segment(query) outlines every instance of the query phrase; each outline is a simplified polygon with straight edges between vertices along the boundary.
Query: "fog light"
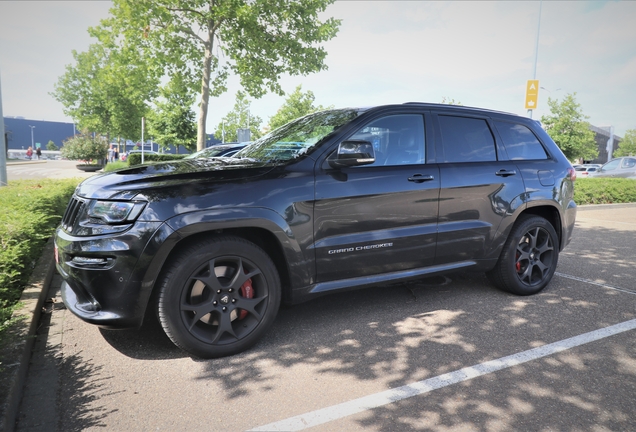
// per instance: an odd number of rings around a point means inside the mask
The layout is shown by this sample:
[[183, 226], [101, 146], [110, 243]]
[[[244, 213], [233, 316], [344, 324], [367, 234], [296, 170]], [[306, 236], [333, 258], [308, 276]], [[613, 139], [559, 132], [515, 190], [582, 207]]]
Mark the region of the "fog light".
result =
[[107, 260], [104, 258], [99, 258], [81, 257], [77, 256], [72, 259], [73, 264], [74, 263], [79, 264], [101, 264], [106, 263]]

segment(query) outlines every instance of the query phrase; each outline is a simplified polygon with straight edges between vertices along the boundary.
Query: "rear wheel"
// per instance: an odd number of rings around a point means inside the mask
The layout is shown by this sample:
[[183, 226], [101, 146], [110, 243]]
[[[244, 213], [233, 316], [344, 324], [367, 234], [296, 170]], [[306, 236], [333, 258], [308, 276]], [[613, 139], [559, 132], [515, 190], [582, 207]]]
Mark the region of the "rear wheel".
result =
[[200, 241], [186, 248], [167, 270], [160, 286], [158, 302], [158, 316], [164, 331], [176, 345], [196, 356], [204, 358], [220, 357], [239, 353], [254, 345], [273, 322], [280, 304], [280, 279], [273, 262], [264, 251], [252, 243], [240, 238], [227, 236]]
[[539, 216], [522, 216], [517, 222], [504, 246], [502, 253], [494, 269], [487, 274], [490, 280], [499, 288], [518, 295], [530, 295], [540, 292], [552, 280], [558, 261], [558, 237], [552, 225], [545, 219]]

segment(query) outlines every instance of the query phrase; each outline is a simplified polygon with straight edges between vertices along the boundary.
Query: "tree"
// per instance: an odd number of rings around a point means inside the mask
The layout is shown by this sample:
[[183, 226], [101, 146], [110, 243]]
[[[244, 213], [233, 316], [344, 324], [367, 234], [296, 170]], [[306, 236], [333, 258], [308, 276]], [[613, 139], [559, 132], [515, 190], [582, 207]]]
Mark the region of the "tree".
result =
[[322, 22], [317, 17], [335, 0], [114, 0], [110, 18], [102, 21], [100, 31], [111, 33], [113, 40], [118, 35], [128, 43], [143, 48], [155, 64], [161, 66], [167, 75], [181, 74], [192, 89], [200, 91], [197, 137], [197, 149], [204, 149], [206, 140], [206, 123], [210, 96], [218, 96], [227, 90], [226, 81], [230, 72], [239, 76], [242, 85], [249, 95], [258, 98], [268, 91], [284, 94], [278, 82], [282, 74], [304, 75], [326, 69], [325, 60], [326, 52], [319, 44], [334, 38], [341, 21], [330, 18]]
[[580, 109], [580, 105], [575, 100], [576, 93], [571, 94], [567, 94], [561, 103], [556, 99], [548, 98], [548, 104], [550, 108], [551, 114], [542, 116], [541, 121], [548, 133], [569, 160], [573, 161], [581, 158], [585, 160], [595, 159], [598, 155], [598, 148], [594, 138], [594, 134], [590, 129], [589, 124], [586, 120], [588, 117], [583, 114]]
[[448, 98], [445, 96], [443, 96], [442, 99], [441, 104], [457, 105], [461, 106], [463, 105], [460, 101], [456, 101], [452, 98]]
[[277, 128], [291, 121], [311, 113], [326, 109], [328, 109], [320, 105], [316, 106], [313, 105], [315, 98], [313, 92], [309, 91], [302, 93], [302, 84], [296, 87], [294, 92], [289, 95], [282, 106], [278, 110], [275, 115], [270, 118], [269, 127], [272, 130]]
[[161, 91], [162, 99], [156, 102], [156, 109], [149, 113], [148, 123], [149, 135], [159, 142], [161, 147], [166, 148], [172, 145], [175, 146], [181, 145], [191, 151], [196, 150], [196, 127], [195, 114], [191, 108], [194, 102], [194, 97], [183, 81], [182, 77], [175, 75], [172, 79]]
[[224, 136], [224, 142], [231, 142], [238, 141], [238, 129], [249, 127], [252, 140], [259, 138], [261, 136], [260, 127], [262, 120], [259, 116], [250, 116], [250, 107], [251, 103], [248, 98], [245, 92], [239, 90], [236, 95], [236, 101], [232, 111], [227, 113], [222, 121], [218, 124], [214, 134], [217, 138]]
[[109, 136], [123, 136], [129, 139], [139, 139], [141, 132], [141, 118], [147, 114], [148, 103], [154, 96], [159, 80], [159, 74], [144, 57], [138, 47], [128, 44], [118, 47], [109, 34], [92, 29], [88, 32], [99, 39], [99, 43], [91, 45], [88, 51], [83, 53], [72, 51], [76, 64], [67, 66], [65, 74], [59, 78], [51, 95], [63, 105], [65, 114], [71, 117], [82, 128]]
[[57, 145], [51, 140], [49, 140], [46, 146], [46, 149], [50, 151], [57, 151], [58, 149]]
[[624, 156], [636, 156], [636, 129], [630, 129], [626, 131], [624, 138], [620, 142], [618, 149], [614, 151], [613, 156], [617, 157]]

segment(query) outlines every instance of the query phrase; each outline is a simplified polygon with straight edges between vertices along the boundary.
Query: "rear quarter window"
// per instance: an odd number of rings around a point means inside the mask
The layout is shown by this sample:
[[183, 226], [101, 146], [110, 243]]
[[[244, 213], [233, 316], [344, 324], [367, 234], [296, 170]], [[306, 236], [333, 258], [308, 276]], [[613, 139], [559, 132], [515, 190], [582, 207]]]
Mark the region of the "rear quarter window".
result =
[[508, 156], [512, 160], [528, 160], [547, 159], [548, 157], [546, 152], [542, 145], [532, 131], [524, 125], [498, 121], [494, 121], [495, 125], [504, 143]]

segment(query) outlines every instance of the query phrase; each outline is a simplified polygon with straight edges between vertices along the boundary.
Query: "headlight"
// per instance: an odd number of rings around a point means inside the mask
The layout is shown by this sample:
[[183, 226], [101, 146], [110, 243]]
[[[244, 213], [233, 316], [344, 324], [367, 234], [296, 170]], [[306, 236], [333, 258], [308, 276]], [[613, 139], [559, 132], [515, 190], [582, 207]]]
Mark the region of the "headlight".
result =
[[141, 212], [145, 204], [143, 203], [108, 201], [92, 201], [86, 213], [91, 218], [100, 219], [107, 223], [121, 223], [135, 220]]
[[134, 222], [139, 216], [147, 203], [139, 201], [134, 202], [126, 201], [85, 201], [75, 198], [73, 198], [62, 221], [62, 226], [64, 230], [77, 236], [89, 236], [111, 234], [125, 231], [131, 227]]

